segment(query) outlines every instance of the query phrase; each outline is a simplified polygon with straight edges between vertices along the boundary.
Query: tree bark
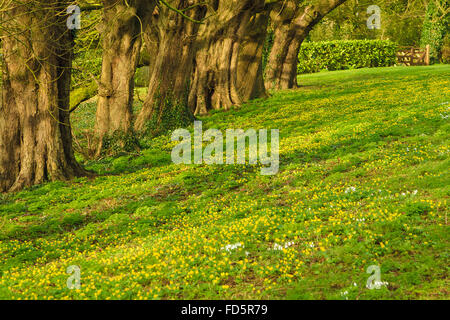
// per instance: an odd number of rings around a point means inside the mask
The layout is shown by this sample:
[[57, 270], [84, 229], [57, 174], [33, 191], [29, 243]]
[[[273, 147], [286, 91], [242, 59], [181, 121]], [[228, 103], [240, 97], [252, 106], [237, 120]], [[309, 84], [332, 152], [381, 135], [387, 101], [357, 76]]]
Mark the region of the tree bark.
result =
[[311, 5], [305, 7], [300, 5], [297, 0], [287, 0], [285, 2], [275, 5], [270, 15], [274, 28], [274, 41], [265, 72], [265, 83], [267, 89], [288, 89], [298, 87], [297, 76], [298, 55], [302, 43], [314, 26], [321, 21], [324, 16], [345, 2], [347, 0], [317, 0]]
[[133, 135], [132, 128], [132, 112], [134, 89], [134, 76], [139, 60], [139, 55], [141, 48], [141, 35], [146, 23], [154, 9], [156, 2], [141, 0], [130, 1], [104, 0], [104, 10], [101, 31], [103, 35], [103, 55], [102, 70], [99, 88], [99, 98], [96, 117], [95, 133], [98, 139], [97, 156], [103, 151], [105, 139], [114, 136], [115, 142], [123, 149], [127, 144], [126, 140]]
[[24, 5], [11, 4], [2, 13], [5, 23], [4, 30], [8, 30], [9, 34], [3, 34], [2, 47], [4, 60], [3, 71], [3, 91], [0, 115], [0, 192], [15, 191], [47, 181], [66, 180], [87, 174], [76, 161], [73, 153], [71, 129], [69, 117], [69, 100], [71, 73], [72, 49], [73, 40], [67, 27], [65, 17], [57, 13], [64, 12], [68, 4], [60, 1], [53, 0], [40, 3], [38, 1]]
[[[189, 89], [189, 79], [192, 72], [195, 45], [199, 24], [188, 19], [163, 5], [153, 16], [145, 37], [149, 52], [154, 55], [150, 67], [150, 81], [147, 96], [142, 109], [136, 120], [135, 131], [151, 131], [150, 134], [155, 135], [165, 130], [173, 129], [178, 126], [186, 124], [194, 119], [187, 106], [187, 100]], [[173, 7], [184, 12], [190, 18], [197, 21], [203, 18], [206, 11], [204, 6], [200, 5], [192, 7], [196, 1], [186, 0], [173, 0], [168, 3]], [[185, 8], [192, 8], [186, 12]]]
[[242, 101], [248, 101], [254, 99], [267, 97], [264, 81], [262, 58], [269, 20], [269, 14], [268, 10], [263, 10], [263, 11], [252, 16], [243, 40], [242, 48], [238, 59], [237, 80], [237, 84]]
[[[196, 114], [205, 114], [212, 109], [220, 109], [227, 110], [235, 105], [239, 105], [251, 97], [265, 94], [265, 90], [261, 87], [261, 83], [257, 84], [258, 66], [259, 62], [255, 62], [248, 56], [258, 57], [260, 49], [259, 44], [257, 46], [246, 37], [249, 33], [249, 28], [255, 24], [260, 24], [265, 20], [261, 17], [256, 17], [264, 8], [264, 0], [220, 0], [212, 2], [209, 7], [212, 12], [206, 15], [211, 17], [200, 28], [196, 55], [194, 62], [194, 69], [188, 103], [191, 110]], [[252, 73], [247, 75], [247, 80], [252, 78], [248, 86], [245, 77], [239, 79], [237, 70], [247, 70]], [[256, 40], [264, 42], [259, 35]], [[240, 60], [244, 51], [244, 61]]]

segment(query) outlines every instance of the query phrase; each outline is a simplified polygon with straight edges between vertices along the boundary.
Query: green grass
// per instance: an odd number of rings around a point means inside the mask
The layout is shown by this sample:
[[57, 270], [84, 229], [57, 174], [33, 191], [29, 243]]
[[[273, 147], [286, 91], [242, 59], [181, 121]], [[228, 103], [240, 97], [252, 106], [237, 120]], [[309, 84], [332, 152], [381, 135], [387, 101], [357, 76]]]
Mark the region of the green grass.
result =
[[[139, 154], [86, 162], [86, 166], [100, 174], [97, 178], [45, 184], [14, 194], [0, 195], [0, 298], [29, 299], [397, 299], [449, 299], [449, 228], [447, 219], [449, 190], [450, 92], [450, 65], [424, 67], [367, 69], [313, 74], [300, 76], [301, 89], [275, 93], [267, 100], [258, 100], [227, 112], [216, 112], [202, 119], [205, 127], [222, 129], [233, 128], [280, 129], [280, 173], [274, 176], [261, 176], [257, 167], [240, 165], [231, 166], [173, 165], [170, 160], [171, 143], [168, 136], [141, 142], [146, 148]], [[74, 128], [89, 128], [95, 113], [95, 104], [86, 104], [74, 113]], [[367, 269], [371, 265], [381, 266], [381, 278], [389, 284], [377, 290], [366, 289]], [[66, 268], [72, 265], [81, 266], [81, 290], [68, 290]], [[228, 252], [220, 249], [236, 242], [244, 246]], [[275, 244], [285, 245], [288, 241], [295, 244], [283, 250], [271, 250]]]

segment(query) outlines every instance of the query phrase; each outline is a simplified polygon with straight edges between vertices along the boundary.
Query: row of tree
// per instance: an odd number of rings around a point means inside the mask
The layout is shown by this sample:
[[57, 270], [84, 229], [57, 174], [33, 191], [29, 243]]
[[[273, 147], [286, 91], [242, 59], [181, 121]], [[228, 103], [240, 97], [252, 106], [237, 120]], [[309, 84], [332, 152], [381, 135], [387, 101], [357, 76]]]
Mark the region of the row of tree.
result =
[[[328, 13], [346, 0], [319, 0], [309, 1], [287, 0], [104, 0], [97, 3], [82, 3], [82, 10], [102, 9], [102, 19], [98, 26], [102, 39], [101, 43], [103, 55], [101, 76], [98, 82], [98, 101], [95, 130], [97, 142], [97, 155], [101, 154], [106, 140], [113, 136], [124, 145], [135, 132], [145, 131], [147, 123], [152, 120], [158, 127], [170, 113], [193, 120], [193, 115], [207, 113], [213, 109], [228, 109], [251, 99], [265, 97], [267, 89], [295, 88], [298, 51], [302, 42], [313, 27]], [[65, 180], [89, 174], [76, 162], [72, 146], [72, 137], [70, 119], [70, 96], [74, 33], [67, 28], [67, 7], [75, 3], [65, 0], [8, 0], [0, 3], [0, 35], [3, 60], [3, 82], [2, 103], [0, 110], [0, 191], [13, 191], [47, 181]], [[147, 97], [139, 114], [135, 118], [132, 111], [135, 73], [142, 52], [148, 53], [151, 73]], [[273, 47], [268, 59], [265, 77], [263, 75], [262, 56], [269, 24], [274, 30]]]

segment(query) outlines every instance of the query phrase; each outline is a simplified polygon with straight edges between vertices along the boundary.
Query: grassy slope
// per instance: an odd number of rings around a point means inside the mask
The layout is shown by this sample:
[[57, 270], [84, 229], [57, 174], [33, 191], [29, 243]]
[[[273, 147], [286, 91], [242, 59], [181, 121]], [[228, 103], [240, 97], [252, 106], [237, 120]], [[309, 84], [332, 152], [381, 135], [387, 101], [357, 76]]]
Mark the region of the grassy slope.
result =
[[[87, 164], [91, 168], [104, 175], [92, 180], [80, 179], [72, 183], [51, 183], [12, 195], [0, 195], [0, 298], [139, 298], [162, 299], [185, 298], [332, 298], [341, 299], [410, 298], [433, 299], [449, 298], [449, 229], [447, 220], [449, 188], [449, 165], [450, 66], [391, 68], [321, 73], [299, 77], [303, 87], [295, 91], [277, 92], [268, 100], [256, 101], [230, 112], [218, 112], [203, 119], [205, 128], [279, 128], [281, 139], [281, 167], [278, 176], [261, 177], [257, 168], [250, 166], [186, 166], [170, 164], [171, 145], [167, 137], [143, 142], [148, 148], [139, 155], [121, 157]], [[369, 265], [381, 265], [381, 280], [390, 284], [378, 290], [368, 290], [365, 286], [368, 276], [365, 272]], [[70, 291], [66, 287], [68, 265], [80, 265], [82, 290]], [[92, 119], [92, 105], [77, 111], [75, 126], [88, 126]], [[275, 243], [283, 244], [289, 241], [296, 243], [283, 251], [270, 250]], [[221, 247], [239, 242], [246, 246], [227, 253]]]

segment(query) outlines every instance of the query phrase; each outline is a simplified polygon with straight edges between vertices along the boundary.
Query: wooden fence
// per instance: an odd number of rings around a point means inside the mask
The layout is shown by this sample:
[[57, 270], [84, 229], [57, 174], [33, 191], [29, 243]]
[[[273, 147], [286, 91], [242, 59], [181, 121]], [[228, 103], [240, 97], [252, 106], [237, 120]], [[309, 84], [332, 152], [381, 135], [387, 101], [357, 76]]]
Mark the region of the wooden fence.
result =
[[426, 65], [430, 65], [430, 47], [428, 44], [425, 49], [421, 48], [409, 47], [401, 47], [397, 55], [397, 61], [399, 65], [413, 66]]

